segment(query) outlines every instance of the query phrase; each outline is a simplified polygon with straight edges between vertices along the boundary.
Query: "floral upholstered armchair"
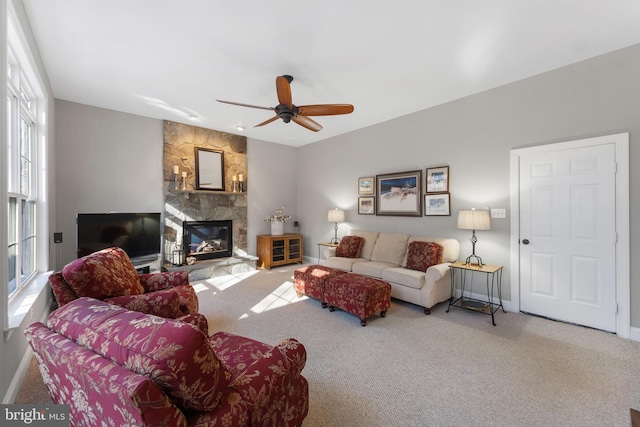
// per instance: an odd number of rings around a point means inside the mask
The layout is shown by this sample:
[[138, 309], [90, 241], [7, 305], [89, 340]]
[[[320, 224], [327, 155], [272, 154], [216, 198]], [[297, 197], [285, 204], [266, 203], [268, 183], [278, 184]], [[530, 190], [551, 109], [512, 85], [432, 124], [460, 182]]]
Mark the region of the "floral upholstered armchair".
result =
[[75, 260], [65, 266], [62, 271], [53, 273], [49, 278], [49, 282], [59, 306], [62, 306], [80, 297], [88, 297], [100, 300], [132, 310], [168, 318], [177, 318], [188, 314], [197, 313], [199, 307], [197, 295], [189, 283], [188, 272], [184, 271], [143, 274], [139, 275], [125, 251], [120, 248], [115, 247], [105, 249]]
[[234, 427], [253, 426], [296, 427], [301, 425], [309, 410], [308, 382], [301, 374], [306, 362], [306, 351], [303, 345], [293, 338], [287, 338], [272, 346], [247, 338], [223, 332], [208, 336], [206, 317], [196, 313], [180, 319], [169, 319], [132, 311], [90, 298], [78, 298], [51, 313], [46, 326], [38, 321], [26, 328], [25, 334], [35, 354], [42, 376], [54, 403], [69, 405], [71, 426], [165, 426]]

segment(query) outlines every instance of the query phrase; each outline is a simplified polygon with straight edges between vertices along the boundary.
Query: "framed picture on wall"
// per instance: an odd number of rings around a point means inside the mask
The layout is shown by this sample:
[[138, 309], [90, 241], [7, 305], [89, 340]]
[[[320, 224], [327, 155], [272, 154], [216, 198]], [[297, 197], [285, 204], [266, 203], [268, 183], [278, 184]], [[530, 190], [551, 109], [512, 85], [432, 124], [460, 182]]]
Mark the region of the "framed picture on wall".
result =
[[358, 195], [375, 195], [375, 177], [362, 177], [358, 179]]
[[358, 197], [358, 214], [363, 215], [375, 215], [375, 197], [373, 196]]
[[438, 194], [424, 194], [425, 201], [424, 205], [425, 209], [425, 216], [447, 216], [451, 215], [450, 210], [450, 193], [440, 193]]
[[196, 190], [209, 190], [224, 191], [224, 152], [222, 151], [196, 147], [195, 150], [196, 180]]
[[421, 192], [422, 174], [420, 170], [413, 171], [380, 175], [376, 175], [376, 186], [377, 190], [376, 205], [376, 215], [413, 216], [421, 216]]
[[426, 193], [430, 193], [449, 192], [449, 166], [442, 166], [444, 167], [430, 168], [426, 169], [426, 180], [427, 186]]

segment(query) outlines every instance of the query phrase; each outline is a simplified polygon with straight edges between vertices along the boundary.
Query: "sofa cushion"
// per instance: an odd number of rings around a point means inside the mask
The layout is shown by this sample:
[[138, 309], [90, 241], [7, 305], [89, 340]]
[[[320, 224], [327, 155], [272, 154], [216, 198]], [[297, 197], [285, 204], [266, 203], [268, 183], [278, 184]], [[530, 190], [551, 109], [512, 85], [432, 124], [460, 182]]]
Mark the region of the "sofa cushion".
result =
[[443, 246], [438, 243], [433, 242], [413, 241], [408, 245], [405, 269], [406, 268], [418, 271], [425, 272], [430, 266], [442, 263]]
[[65, 266], [62, 271], [63, 277], [76, 295], [83, 297], [89, 297], [101, 300], [112, 297], [128, 295], [135, 295], [144, 293], [144, 289], [140, 282], [137, 272], [124, 250], [115, 247], [105, 249], [75, 260]]
[[350, 230], [349, 235], [358, 236], [364, 238], [364, 243], [361, 252], [360, 257], [365, 259], [370, 260], [376, 242], [378, 237], [379, 233], [375, 231], [357, 230]]
[[395, 266], [400, 266], [405, 254], [409, 235], [400, 233], [389, 233], [383, 232], [378, 235], [371, 257], [371, 261], [387, 262], [388, 263], [395, 264]]
[[184, 315], [180, 309], [180, 302], [178, 293], [171, 289], [151, 293], [138, 295], [128, 295], [104, 299], [106, 303], [114, 304], [132, 311], [137, 311], [166, 318], [177, 318]]
[[341, 270], [351, 272], [354, 264], [363, 262], [367, 262], [370, 260], [363, 258], [355, 258], [335, 257], [331, 257], [326, 260], [325, 266], [328, 267]]
[[391, 267], [397, 267], [397, 265], [391, 263], [381, 262], [367, 262], [355, 263], [352, 268], [352, 272], [354, 273], [372, 277], [377, 278], [381, 278], [384, 270]]
[[360, 256], [361, 251], [364, 244], [364, 238], [357, 236], [344, 236], [340, 242], [336, 249], [336, 256], [340, 257], [355, 258], [361, 257]]
[[49, 328], [75, 341], [79, 344], [126, 368], [150, 378], [180, 406], [185, 410], [207, 411], [215, 409], [219, 403], [231, 379], [231, 375], [224, 367], [215, 354], [207, 337], [193, 324], [132, 311], [90, 298], [79, 298], [52, 312], [48, 320]]
[[409, 287], [411, 288], [420, 289], [425, 285], [426, 273], [399, 267], [393, 267], [384, 270], [382, 273], [382, 280]]

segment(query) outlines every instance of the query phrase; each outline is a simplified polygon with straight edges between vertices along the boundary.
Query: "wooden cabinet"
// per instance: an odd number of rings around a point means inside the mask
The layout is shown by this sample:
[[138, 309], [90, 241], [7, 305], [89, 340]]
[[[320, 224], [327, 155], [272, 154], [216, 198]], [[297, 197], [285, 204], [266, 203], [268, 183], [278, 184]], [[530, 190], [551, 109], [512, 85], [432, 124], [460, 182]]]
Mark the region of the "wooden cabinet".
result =
[[257, 235], [258, 266], [268, 269], [275, 266], [303, 262], [303, 240], [301, 234], [285, 234], [280, 236], [270, 235]]

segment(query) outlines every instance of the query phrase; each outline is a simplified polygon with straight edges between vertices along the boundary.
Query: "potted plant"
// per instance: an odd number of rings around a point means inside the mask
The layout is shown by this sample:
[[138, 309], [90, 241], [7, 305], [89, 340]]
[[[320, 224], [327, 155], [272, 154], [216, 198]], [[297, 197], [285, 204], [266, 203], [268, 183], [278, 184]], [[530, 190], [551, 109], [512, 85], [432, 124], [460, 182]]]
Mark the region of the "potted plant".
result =
[[288, 221], [292, 217], [289, 215], [284, 215], [284, 206], [275, 210], [275, 213], [272, 213], [264, 220], [271, 223], [271, 235], [284, 235], [284, 223]]

